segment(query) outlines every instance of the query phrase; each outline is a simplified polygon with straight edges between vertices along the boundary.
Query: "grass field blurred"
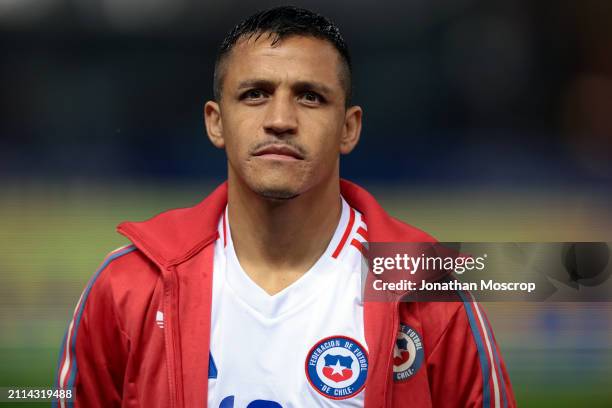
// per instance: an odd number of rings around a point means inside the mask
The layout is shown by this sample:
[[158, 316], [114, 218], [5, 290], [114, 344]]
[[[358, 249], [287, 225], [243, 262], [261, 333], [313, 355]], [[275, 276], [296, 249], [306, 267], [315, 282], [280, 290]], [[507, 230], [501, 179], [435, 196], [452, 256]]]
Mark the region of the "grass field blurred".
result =
[[[5, 184], [0, 200], [0, 386], [48, 386], [52, 383], [60, 343], [71, 312], [86, 282], [108, 252], [127, 242], [115, 232], [115, 225], [124, 220], [143, 220], [165, 209], [194, 205], [214, 187], [211, 183], [198, 186], [139, 185], [106, 186], [46, 184], [36, 182]], [[488, 313], [508, 366], [519, 405], [526, 407], [612, 407], [612, 303], [577, 304], [488, 303], [484, 306]], [[443, 241], [610, 241], [611, 221], [606, 199], [591, 194], [562, 191], [445, 191], [376, 187], [371, 189], [390, 213], [429, 232]], [[30, 406], [20, 402], [19, 407]]]

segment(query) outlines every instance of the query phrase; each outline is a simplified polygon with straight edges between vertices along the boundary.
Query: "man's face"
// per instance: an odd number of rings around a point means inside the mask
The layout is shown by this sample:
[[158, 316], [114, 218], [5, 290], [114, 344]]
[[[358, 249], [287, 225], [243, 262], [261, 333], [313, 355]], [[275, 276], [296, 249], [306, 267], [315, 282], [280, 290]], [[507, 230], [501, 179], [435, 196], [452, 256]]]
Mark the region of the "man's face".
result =
[[[338, 178], [339, 154], [349, 152], [355, 145], [345, 141], [347, 133], [345, 91], [340, 80], [341, 58], [335, 48], [326, 41], [312, 37], [294, 36], [283, 39], [273, 46], [266, 33], [258, 39], [240, 40], [226, 58], [219, 112], [219, 139], [210, 138], [217, 147], [225, 148], [229, 165], [229, 177], [245, 184], [253, 191], [267, 198], [286, 199], [295, 197], [330, 178]], [[357, 107], [352, 107], [357, 109], [360, 129], [361, 110]]]

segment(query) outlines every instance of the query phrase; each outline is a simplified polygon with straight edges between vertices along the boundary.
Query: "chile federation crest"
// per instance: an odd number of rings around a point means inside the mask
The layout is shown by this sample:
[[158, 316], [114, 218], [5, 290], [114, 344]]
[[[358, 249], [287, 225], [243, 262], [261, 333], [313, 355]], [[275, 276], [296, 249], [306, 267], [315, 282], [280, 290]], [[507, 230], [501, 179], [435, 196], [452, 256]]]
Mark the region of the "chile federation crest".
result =
[[320, 394], [328, 398], [336, 400], [347, 399], [356, 395], [364, 388], [367, 376], [368, 366], [368, 359], [367, 352], [363, 346], [355, 340], [345, 336], [333, 336], [322, 339], [313, 346], [307, 354], [305, 364], [306, 376], [311, 386]]
[[408, 325], [400, 324], [400, 329], [397, 335], [393, 353], [393, 375], [396, 382], [405, 380], [413, 376], [421, 366], [424, 359], [424, 353], [422, 341], [418, 333]]

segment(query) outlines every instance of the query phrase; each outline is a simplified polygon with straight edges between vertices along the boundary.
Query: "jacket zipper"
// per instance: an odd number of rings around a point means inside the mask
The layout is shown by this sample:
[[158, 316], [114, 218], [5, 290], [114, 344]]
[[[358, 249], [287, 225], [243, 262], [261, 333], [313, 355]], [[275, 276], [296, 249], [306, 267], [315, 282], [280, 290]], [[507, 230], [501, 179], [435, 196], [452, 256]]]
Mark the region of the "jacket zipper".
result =
[[166, 330], [164, 330], [164, 336], [166, 351], [165, 355], [168, 372], [169, 397], [170, 401], [170, 408], [177, 408], [179, 399], [177, 384], [177, 371], [175, 365], [175, 354], [174, 331], [179, 329], [173, 327], [177, 319], [173, 319], [174, 309], [173, 301], [174, 299], [174, 289], [176, 282], [174, 265], [166, 268], [167, 274], [164, 278], [164, 300], [163, 304], [166, 321]]

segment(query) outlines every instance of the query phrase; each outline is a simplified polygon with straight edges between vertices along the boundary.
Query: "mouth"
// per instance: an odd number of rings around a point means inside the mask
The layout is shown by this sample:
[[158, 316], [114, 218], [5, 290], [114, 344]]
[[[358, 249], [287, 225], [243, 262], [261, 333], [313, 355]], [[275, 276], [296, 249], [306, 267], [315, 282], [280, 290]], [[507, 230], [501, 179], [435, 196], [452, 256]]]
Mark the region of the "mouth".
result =
[[276, 145], [272, 144], [274, 145], [269, 145], [255, 151], [253, 155], [255, 157], [262, 158], [260, 159], [274, 160], [295, 161], [304, 159], [303, 155], [299, 153], [297, 149], [287, 145]]

